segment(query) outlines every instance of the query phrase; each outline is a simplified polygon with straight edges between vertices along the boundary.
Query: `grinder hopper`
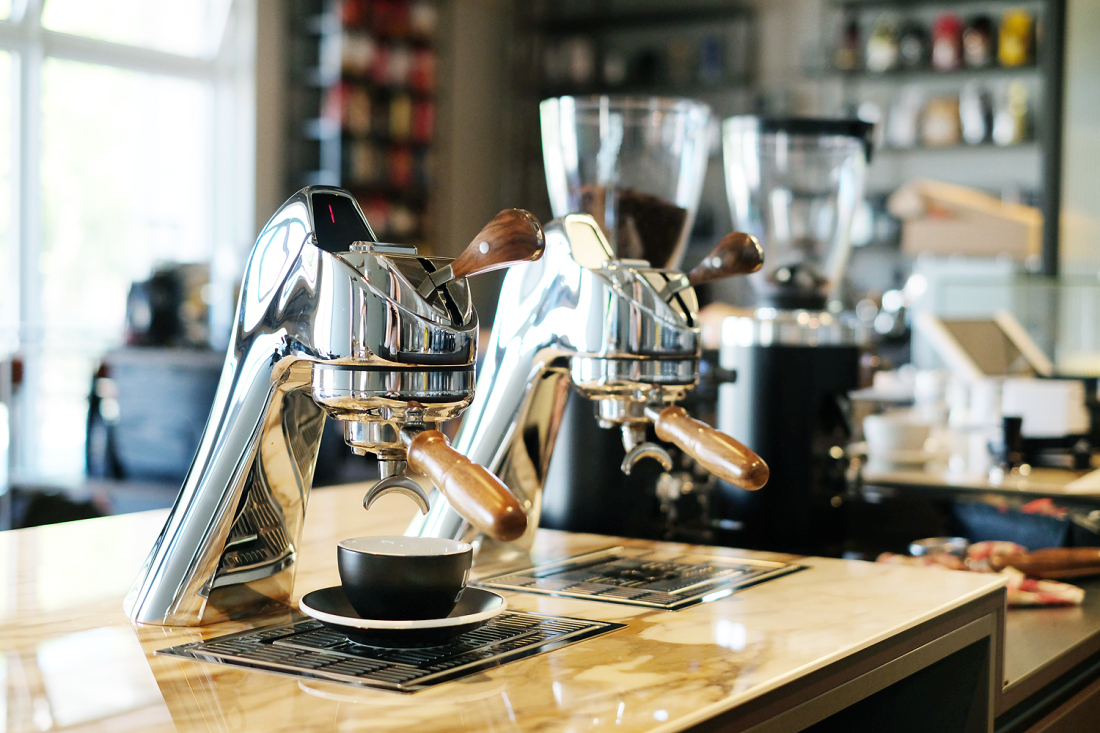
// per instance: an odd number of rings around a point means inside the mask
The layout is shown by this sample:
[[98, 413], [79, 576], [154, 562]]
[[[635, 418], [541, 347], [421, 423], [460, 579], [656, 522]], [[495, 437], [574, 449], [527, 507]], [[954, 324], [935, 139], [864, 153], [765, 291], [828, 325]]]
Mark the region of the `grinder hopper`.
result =
[[822, 310], [833, 296], [845, 270], [850, 249], [849, 230], [856, 207], [862, 197], [866, 168], [870, 158], [872, 124], [857, 119], [772, 118], [738, 116], [725, 119], [722, 130], [727, 193], [735, 227], [756, 237], [765, 250], [765, 268], [752, 276], [757, 305], [786, 309]]
[[679, 268], [699, 202], [709, 153], [708, 130], [710, 111], [706, 104], [686, 99], [613, 96], [565, 97], [544, 100], [540, 106], [544, 160], [549, 194], [554, 218], [585, 212], [597, 220], [618, 259], [646, 260], [655, 268]]

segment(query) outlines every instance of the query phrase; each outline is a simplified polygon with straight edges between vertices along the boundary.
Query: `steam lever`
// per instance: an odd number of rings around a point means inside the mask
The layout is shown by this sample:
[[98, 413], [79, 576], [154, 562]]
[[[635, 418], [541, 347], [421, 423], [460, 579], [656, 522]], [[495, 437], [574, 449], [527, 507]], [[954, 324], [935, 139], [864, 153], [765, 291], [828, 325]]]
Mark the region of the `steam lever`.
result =
[[686, 279], [682, 277], [669, 281], [660, 295], [666, 301], [677, 293], [687, 288], [732, 276], [756, 272], [762, 267], [764, 255], [759, 242], [751, 235], [741, 232], [731, 232], [725, 236], [699, 264], [688, 273]]
[[509, 209], [500, 212], [478, 233], [462, 253], [450, 264], [432, 273], [424, 280], [419, 289], [420, 295], [427, 298], [436, 290], [456, 278], [468, 277], [526, 262], [539, 259], [545, 247], [544, 235], [541, 226], [535, 217], [525, 210]]

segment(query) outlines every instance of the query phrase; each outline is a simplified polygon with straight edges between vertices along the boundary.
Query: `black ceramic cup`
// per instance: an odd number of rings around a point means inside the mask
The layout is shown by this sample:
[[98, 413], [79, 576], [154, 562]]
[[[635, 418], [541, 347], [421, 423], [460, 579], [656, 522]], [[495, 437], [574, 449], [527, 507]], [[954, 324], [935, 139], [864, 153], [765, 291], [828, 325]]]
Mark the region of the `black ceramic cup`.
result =
[[446, 617], [453, 609], [459, 594], [466, 584], [472, 563], [472, 545], [461, 541], [426, 537], [379, 536], [347, 539], [338, 544], [338, 567], [343, 589], [348, 600], [361, 618], [377, 620], [420, 620]]

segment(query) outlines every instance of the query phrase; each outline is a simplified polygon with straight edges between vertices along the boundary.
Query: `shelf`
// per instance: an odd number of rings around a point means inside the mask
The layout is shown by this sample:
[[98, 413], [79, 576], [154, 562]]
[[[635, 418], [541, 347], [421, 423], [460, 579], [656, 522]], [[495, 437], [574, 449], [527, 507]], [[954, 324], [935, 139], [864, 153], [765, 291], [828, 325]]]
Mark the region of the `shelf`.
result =
[[604, 84], [575, 85], [568, 84], [540, 87], [539, 93], [541, 98], [564, 96], [597, 95], [617, 95], [640, 94], [655, 96], [690, 97], [694, 96], [746, 90], [751, 87], [751, 78], [746, 76], [721, 80], [711, 84], [701, 82], [675, 83], [671, 82], [637, 83], [612, 86]]
[[931, 7], [956, 8], [960, 6], [986, 6], [995, 5], [1007, 7], [1039, 7], [1044, 4], [1043, 0], [920, 0], [830, 0], [833, 6], [850, 10], [857, 9], [889, 8], [908, 9], [923, 7]]
[[880, 72], [865, 70], [846, 71], [842, 70], [830, 70], [823, 72], [824, 76], [836, 77], [846, 81], [862, 82], [866, 81], [873, 82], [877, 81], [895, 83], [901, 80], [923, 81], [942, 80], [957, 80], [961, 78], [990, 76], [999, 77], [1024, 76], [1039, 76], [1040, 68], [1033, 63], [1016, 67], [1008, 67], [993, 65], [979, 68], [967, 67], [949, 71], [939, 71], [931, 68], [913, 69], [897, 69]]
[[1030, 139], [1021, 142], [1008, 145], [999, 145], [990, 141], [977, 144], [961, 144], [945, 146], [929, 146], [919, 145], [907, 148], [886, 147], [874, 148], [873, 156], [887, 155], [929, 154], [938, 153], [955, 153], [959, 151], [1006, 151], [1035, 149], [1038, 145], [1038, 141]]
[[597, 13], [569, 16], [529, 18], [533, 25], [543, 32], [554, 35], [598, 32], [604, 30], [623, 30], [670, 25], [681, 26], [725, 20], [731, 21], [745, 19], [751, 17], [751, 13], [747, 8], [729, 7], [720, 8], [702, 8], [626, 13]]

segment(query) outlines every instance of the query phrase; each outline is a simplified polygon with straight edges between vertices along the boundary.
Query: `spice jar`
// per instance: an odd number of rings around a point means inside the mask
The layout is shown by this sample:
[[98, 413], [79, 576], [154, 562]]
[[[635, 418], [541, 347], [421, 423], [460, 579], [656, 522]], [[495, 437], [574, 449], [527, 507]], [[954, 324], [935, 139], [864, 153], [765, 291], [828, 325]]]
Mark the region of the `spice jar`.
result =
[[997, 145], [1006, 146], [1020, 143], [1026, 140], [1029, 132], [1028, 125], [1030, 115], [1027, 89], [1021, 81], [1015, 80], [1008, 85], [995, 116], [992, 134], [993, 140]]
[[969, 21], [963, 33], [963, 51], [965, 63], [968, 67], [979, 68], [988, 66], [992, 63], [994, 55], [994, 29], [993, 22], [988, 16], [979, 15]]
[[923, 27], [911, 21], [903, 27], [899, 40], [899, 64], [902, 68], [911, 69], [923, 68], [927, 64], [929, 45], [927, 33]]
[[1006, 11], [1002, 17], [998, 50], [998, 59], [1001, 66], [1012, 67], [1025, 65], [1033, 62], [1034, 42], [1034, 17], [1026, 10], [1015, 9]]
[[860, 31], [858, 22], [852, 18], [845, 25], [834, 58], [834, 64], [837, 69], [843, 71], [852, 71], [858, 68], [859, 62]]
[[868, 40], [866, 52], [866, 68], [873, 72], [882, 72], [890, 70], [896, 67], [898, 59], [898, 38], [896, 26], [893, 20], [889, 18], [883, 18], [875, 26]]
[[959, 16], [953, 13], [943, 13], [935, 19], [932, 30], [932, 66], [936, 69], [942, 71], [951, 71], [960, 68], [962, 63], [962, 37], [963, 23]]
[[924, 145], [930, 147], [945, 147], [959, 144], [961, 137], [961, 126], [959, 114], [959, 99], [955, 97], [938, 97], [930, 100], [925, 108], [921, 126], [921, 140]]

